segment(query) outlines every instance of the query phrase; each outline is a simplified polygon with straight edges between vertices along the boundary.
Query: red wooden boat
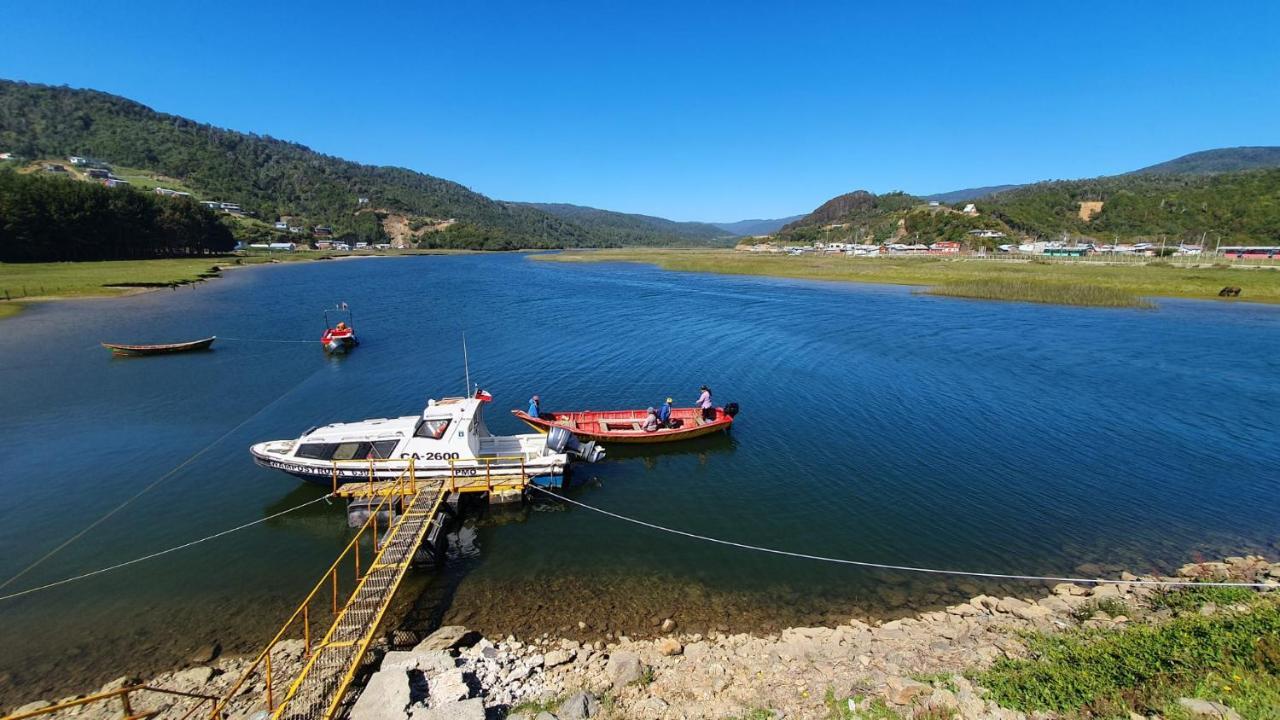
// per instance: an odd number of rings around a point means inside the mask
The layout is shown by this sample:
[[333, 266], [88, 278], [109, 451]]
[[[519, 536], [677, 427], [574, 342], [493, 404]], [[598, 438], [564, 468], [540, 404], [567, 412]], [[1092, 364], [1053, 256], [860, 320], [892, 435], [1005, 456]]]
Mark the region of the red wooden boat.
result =
[[647, 415], [647, 410], [584, 411], [544, 413], [536, 418], [521, 410], [513, 410], [512, 414], [539, 432], [546, 433], [553, 426], [565, 427], [581, 439], [617, 443], [664, 443], [694, 438], [729, 429], [738, 410], [737, 405], [732, 403], [723, 408], [717, 407], [714, 420], [704, 420], [700, 408], [673, 408], [671, 414], [672, 426], [648, 432], [641, 427]]
[[214, 336], [198, 340], [181, 343], [144, 345], [133, 344], [101, 343], [103, 347], [111, 350], [113, 354], [121, 356], [133, 356], [169, 354], [208, 349], [217, 337]]

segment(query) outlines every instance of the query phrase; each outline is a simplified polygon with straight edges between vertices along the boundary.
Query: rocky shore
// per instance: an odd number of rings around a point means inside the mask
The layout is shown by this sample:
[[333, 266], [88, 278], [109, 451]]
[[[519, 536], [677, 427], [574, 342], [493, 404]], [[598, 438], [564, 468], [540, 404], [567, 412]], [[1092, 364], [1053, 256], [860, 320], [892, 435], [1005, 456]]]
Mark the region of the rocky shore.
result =
[[[461, 626], [447, 626], [403, 650], [387, 650], [348, 711], [351, 720], [478, 720], [508, 717], [526, 720], [580, 720], [584, 718], [637, 718], [643, 720], [749, 718], [891, 717], [968, 720], [1028, 718], [1026, 714], [999, 706], [966, 676], [1003, 657], [1023, 657], [1025, 631], [1054, 632], [1079, 627], [1106, 629], [1159, 621], [1175, 612], [1150, 602], [1161, 590], [1134, 582], [1162, 578], [1125, 574], [1118, 582], [1089, 586], [1061, 583], [1039, 597], [975, 596], [966, 602], [916, 616], [871, 625], [856, 618], [832, 627], [791, 628], [770, 635], [682, 633], [678, 616], [663, 620], [659, 638], [639, 640], [619, 635], [588, 643], [552, 637], [487, 639]], [[153, 678], [151, 686], [210, 695], [223, 695], [249, 663], [243, 658], [217, 658], [213, 647], [195, 666]], [[1249, 581], [1280, 588], [1280, 566], [1255, 555], [1183, 566], [1177, 579]], [[140, 695], [134, 707], [176, 720], [193, 705], [186, 697]], [[286, 641], [273, 650], [273, 664], [284, 677], [296, 669], [303, 656], [302, 641]], [[1183, 707], [1189, 717], [1235, 717], [1233, 709], [1189, 697]], [[119, 715], [119, 704], [69, 709], [52, 717], [106, 720]], [[261, 710], [261, 680], [256, 689], [229, 706], [230, 718], [251, 718]], [[1237, 612], [1237, 608], [1205, 605], [1194, 611], [1202, 614]], [[121, 678], [104, 690], [130, 682]], [[1035, 720], [1055, 717], [1041, 712]], [[36, 709], [40, 702], [16, 710]]]

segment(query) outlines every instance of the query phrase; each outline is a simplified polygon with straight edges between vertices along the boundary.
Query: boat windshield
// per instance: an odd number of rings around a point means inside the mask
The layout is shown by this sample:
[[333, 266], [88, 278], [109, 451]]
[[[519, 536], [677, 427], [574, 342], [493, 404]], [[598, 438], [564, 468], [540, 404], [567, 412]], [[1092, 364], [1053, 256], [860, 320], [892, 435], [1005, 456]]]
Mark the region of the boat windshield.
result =
[[436, 439], [440, 439], [445, 435], [450, 423], [450, 418], [441, 418], [439, 419], [425, 419], [421, 421], [415, 432], [416, 437]]

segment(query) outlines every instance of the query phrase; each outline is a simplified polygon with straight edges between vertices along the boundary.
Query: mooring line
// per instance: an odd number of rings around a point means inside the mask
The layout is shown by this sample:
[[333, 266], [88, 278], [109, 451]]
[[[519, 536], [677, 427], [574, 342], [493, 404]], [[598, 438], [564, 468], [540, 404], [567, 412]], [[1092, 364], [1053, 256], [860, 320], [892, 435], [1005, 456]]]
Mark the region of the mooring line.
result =
[[296, 390], [320, 370], [317, 369], [272, 401], [239, 423], [153, 482], [106, 513], [30, 564], [1, 583], [0, 590], [6, 587], [76, 541], [97, 526], [148, 492], [167, 480], [262, 413]]
[[862, 561], [809, 554], [741, 543], [708, 536], [668, 527], [626, 516], [574, 500], [531, 483], [530, 487], [564, 502], [619, 520], [663, 532], [711, 543], [747, 550], [795, 558], [878, 569], [942, 575], [974, 577], [992, 579], [1075, 583], [1086, 584], [1119, 584], [1153, 586], [1235, 587], [1280, 589], [1277, 585], [1265, 583], [1229, 582], [1203, 582], [1192, 580], [1125, 580], [1008, 574], [974, 571], [940, 569]]
[[280, 343], [300, 343], [315, 344], [319, 343], [319, 339], [313, 340], [270, 339], [260, 338], [241, 338], [217, 336], [217, 340], [233, 341], [238, 342]]
[[113, 565], [30, 588], [0, 597], [1, 602], [102, 574], [195, 546], [274, 519], [322, 501], [326, 501], [334, 497], [334, 492], [328, 494], [274, 514], [185, 543]]

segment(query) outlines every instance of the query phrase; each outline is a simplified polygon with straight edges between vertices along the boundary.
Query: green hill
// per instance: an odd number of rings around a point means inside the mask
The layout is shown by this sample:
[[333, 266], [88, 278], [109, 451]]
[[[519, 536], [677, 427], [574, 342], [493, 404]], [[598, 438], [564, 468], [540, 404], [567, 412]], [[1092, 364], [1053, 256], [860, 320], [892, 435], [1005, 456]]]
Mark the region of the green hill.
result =
[[735, 234], [711, 224], [696, 222], [679, 222], [653, 216], [617, 212], [570, 204], [522, 203], [527, 206], [546, 212], [581, 226], [597, 237], [617, 245], [632, 245], [669, 246], [676, 245], [699, 246], [733, 246]]
[[374, 213], [357, 213], [359, 197], [369, 198], [368, 208], [406, 215], [419, 226], [452, 219], [457, 221], [443, 230], [419, 235], [425, 246], [495, 249], [609, 245], [613, 242], [574, 223], [526, 205], [498, 202], [450, 181], [401, 168], [363, 165], [319, 153], [295, 143], [223, 129], [155, 111], [138, 103], [107, 93], [0, 80], [0, 148], [28, 158], [88, 156], [121, 166], [146, 169], [178, 180], [202, 198], [233, 202], [269, 221], [280, 216], [296, 216], [309, 225], [330, 224], [340, 233], [354, 233], [358, 239], [374, 239], [383, 235]]
[[1145, 174], [1210, 174], [1262, 169], [1280, 168], [1280, 147], [1272, 146], [1253, 146], [1249, 147], [1221, 148], [1193, 153], [1131, 172], [1130, 175]]

